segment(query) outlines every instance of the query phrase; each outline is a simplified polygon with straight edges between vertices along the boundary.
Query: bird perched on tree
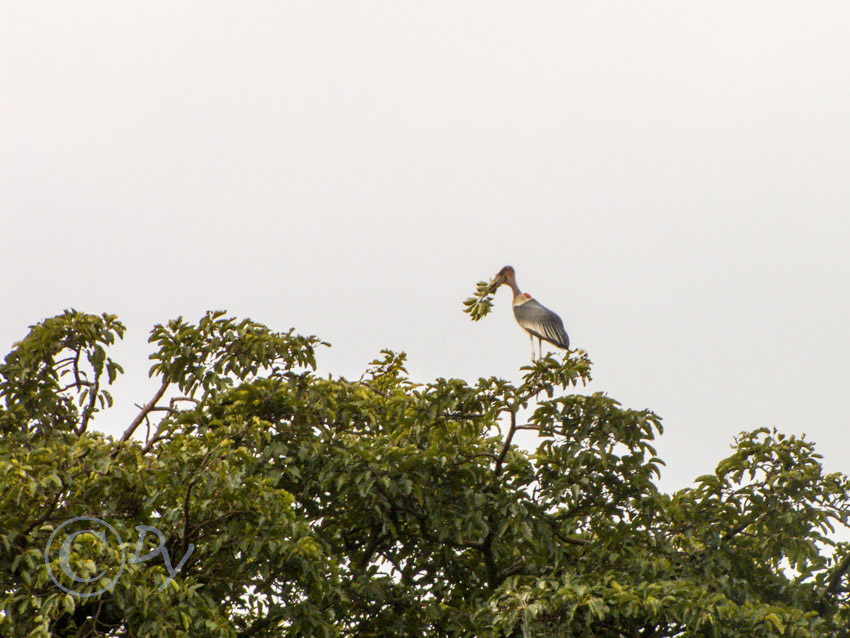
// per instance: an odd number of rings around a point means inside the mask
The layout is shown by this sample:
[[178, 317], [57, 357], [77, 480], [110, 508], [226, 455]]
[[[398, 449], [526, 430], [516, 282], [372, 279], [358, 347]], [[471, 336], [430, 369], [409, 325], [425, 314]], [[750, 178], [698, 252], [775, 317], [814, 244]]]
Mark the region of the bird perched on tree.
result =
[[491, 280], [487, 289], [487, 293], [494, 293], [502, 284], [510, 286], [513, 293], [513, 309], [516, 320], [521, 327], [530, 335], [533, 361], [534, 357], [533, 337], [538, 337], [539, 355], [542, 359], [542, 339], [560, 348], [569, 350], [569, 338], [564, 328], [561, 317], [538, 302], [530, 294], [521, 292], [516, 282], [514, 267], [505, 266]]

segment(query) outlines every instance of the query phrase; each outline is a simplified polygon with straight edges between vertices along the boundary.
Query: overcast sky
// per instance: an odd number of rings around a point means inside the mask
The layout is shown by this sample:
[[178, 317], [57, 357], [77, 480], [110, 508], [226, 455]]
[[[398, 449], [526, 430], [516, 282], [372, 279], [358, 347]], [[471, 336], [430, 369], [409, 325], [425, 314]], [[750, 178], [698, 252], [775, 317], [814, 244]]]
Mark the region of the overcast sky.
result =
[[529, 356], [529, 341], [514, 322], [507, 289], [500, 290], [492, 314], [475, 324], [461, 310], [475, 283], [511, 263], [521, 287], [562, 315], [573, 345], [585, 349], [595, 364], [591, 391], [605, 391], [631, 408], [652, 408], [665, 419], [658, 452], [668, 463], [661, 486], [678, 489], [715, 466], [739, 431], [767, 425], [814, 439], [829, 469], [850, 472], [847, 399], [850, 373], [850, 3], [840, 2], [369, 2], [1, 2], [0, 7], [0, 247], [3, 265], [0, 348], [4, 354], [32, 323], [70, 308], [119, 314], [129, 331], [116, 356], [128, 371], [114, 390], [123, 407], [97, 421], [109, 433], [126, 428], [133, 402], [145, 402], [158, 384], [147, 378], [147, 334], [154, 323], [219, 307], [285, 331], [291, 326], [333, 342], [320, 356], [320, 371], [356, 378], [383, 347], [407, 351], [413, 378], [501, 376], [517, 380]]

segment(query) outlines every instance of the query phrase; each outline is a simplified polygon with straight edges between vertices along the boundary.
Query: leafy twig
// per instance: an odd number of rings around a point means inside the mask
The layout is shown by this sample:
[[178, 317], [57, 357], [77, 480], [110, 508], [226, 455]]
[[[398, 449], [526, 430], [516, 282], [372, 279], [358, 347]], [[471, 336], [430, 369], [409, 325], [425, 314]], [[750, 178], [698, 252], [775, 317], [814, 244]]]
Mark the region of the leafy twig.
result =
[[473, 321], [478, 321], [489, 313], [492, 306], [492, 294], [488, 293], [489, 285], [486, 281], [479, 281], [476, 285], [476, 290], [474, 295], [466, 299], [463, 303], [465, 307], [463, 312], [468, 313]]

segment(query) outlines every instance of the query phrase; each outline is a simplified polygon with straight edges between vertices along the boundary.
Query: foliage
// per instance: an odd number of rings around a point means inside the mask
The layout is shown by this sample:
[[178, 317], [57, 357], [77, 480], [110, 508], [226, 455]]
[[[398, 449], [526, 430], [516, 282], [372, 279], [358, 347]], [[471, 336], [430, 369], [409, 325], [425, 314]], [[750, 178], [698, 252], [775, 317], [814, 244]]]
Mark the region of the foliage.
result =
[[[317, 376], [314, 370], [318, 340], [209, 312], [196, 325], [179, 319], [153, 328], [152, 373], [162, 385], [120, 437], [113, 439], [87, 427], [95, 417], [109, 418], [107, 387], [121, 371], [106, 350], [125, 330], [115, 317], [68, 312], [34, 326], [0, 366], [0, 635], [5, 636], [583, 636], [846, 637], [850, 548], [830, 539], [833, 525], [846, 525], [850, 504], [845, 476], [825, 473], [810, 441], [765, 429], [740, 434], [731, 455], [687, 489], [664, 495], [654, 485], [660, 464], [652, 444], [662, 425], [652, 411], [627, 409], [603, 394], [582, 395], [573, 391], [590, 377], [590, 361], [578, 350], [563, 360], [547, 357], [523, 368], [523, 381], [443, 379], [420, 385], [407, 378], [404, 355], [385, 350], [358, 381]], [[50, 580], [43, 549], [62, 523], [75, 516], [95, 516], [112, 524], [132, 556], [140, 524], [161, 529], [174, 564], [192, 544], [195, 549], [171, 584], [162, 559], [126, 564], [113, 588], [88, 598], [65, 593]], [[76, 574], [94, 575], [102, 564], [116, 564], [119, 549], [104, 550], [81, 534], [68, 559]], [[536, 431], [539, 445], [529, 452], [512, 444], [518, 430]], [[90, 594], [102, 586], [105, 577], [75, 590]], [[61, 573], [58, 558], [47, 556], [54, 573]]]
[[478, 321], [489, 313], [492, 307], [492, 301], [493, 297], [489, 290], [489, 283], [484, 281], [479, 281], [476, 285], [476, 290], [473, 296], [466, 299], [463, 303], [464, 307], [463, 311], [468, 314], [473, 321]]

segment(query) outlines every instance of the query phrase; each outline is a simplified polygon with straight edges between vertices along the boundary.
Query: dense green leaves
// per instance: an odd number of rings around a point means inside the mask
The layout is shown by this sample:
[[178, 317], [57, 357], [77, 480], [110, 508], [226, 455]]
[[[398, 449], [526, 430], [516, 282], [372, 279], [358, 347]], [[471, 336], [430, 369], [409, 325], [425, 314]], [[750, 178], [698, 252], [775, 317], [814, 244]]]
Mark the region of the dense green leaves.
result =
[[159, 347], [150, 357], [157, 362], [150, 369], [151, 375], [161, 375], [166, 382], [175, 383], [181, 392], [191, 397], [200, 389], [205, 393], [222, 390], [237, 381], [255, 376], [259, 371], [269, 371], [273, 376], [291, 368], [308, 366], [315, 369], [314, 348], [321, 343], [317, 338], [295, 335], [293, 329], [286, 333], [274, 333], [264, 326], [248, 319], [240, 321], [226, 317], [223, 311], [208, 312], [195, 326], [179, 318], [154, 327], [149, 341]]
[[0, 413], [0, 431], [7, 432], [23, 429], [39, 432], [72, 428], [79, 432], [84, 431], [94, 413], [112, 403], [111, 394], [102, 388], [104, 372], [109, 385], [124, 370], [107, 355], [106, 348], [123, 336], [125, 328], [114, 315], [93, 316], [69, 310], [63, 314], [32, 326], [26, 338], [17, 344], [0, 365], [0, 394], [5, 400], [5, 410]]
[[[730, 456], [690, 488], [664, 495], [655, 484], [661, 462], [652, 446], [661, 422], [651, 411], [627, 409], [606, 395], [575, 393], [590, 375], [590, 360], [579, 350], [562, 359], [548, 356], [523, 369], [523, 381], [438, 379], [422, 385], [408, 379], [404, 354], [383, 351], [358, 381], [314, 375], [316, 338], [270, 331], [256, 322], [210, 312], [195, 324], [179, 319], [153, 328], [152, 373], [162, 384], [117, 441], [86, 427], [90, 418], [110, 418], [102, 389], [121, 369], [108, 357], [108, 347], [124, 330], [114, 317], [69, 312], [34, 326], [0, 366], [0, 585], [0, 636], [400, 636], [792, 636], [817, 638], [847, 635], [849, 548], [833, 540], [833, 530], [847, 525], [850, 506], [846, 477], [824, 473], [811, 442], [764, 429], [740, 435]], [[194, 548], [173, 581], [161, 556], [142, 563], [127, 562], [114, 587], [88, 599], [63, 592], [50, 578], [43, 553], [49, 536], [74, 516], [97, 516], [114, 526], [129, 557], [136, 551], [139, 524], [161, 529], [173, 565]], [[100, 548], [91, 535], [77, 537], [68, 561], [75, 573], [92, 575], [117, 560], [121, 547]], [[521, 429], [538, 433], [537, 448], [525, 451], [511, 443]], [[57, 556], [46, 556], [53, 573], [63, 573]], [[99, 581], [84, 586], [64, 579], [80, 591], [96, 591]]]

